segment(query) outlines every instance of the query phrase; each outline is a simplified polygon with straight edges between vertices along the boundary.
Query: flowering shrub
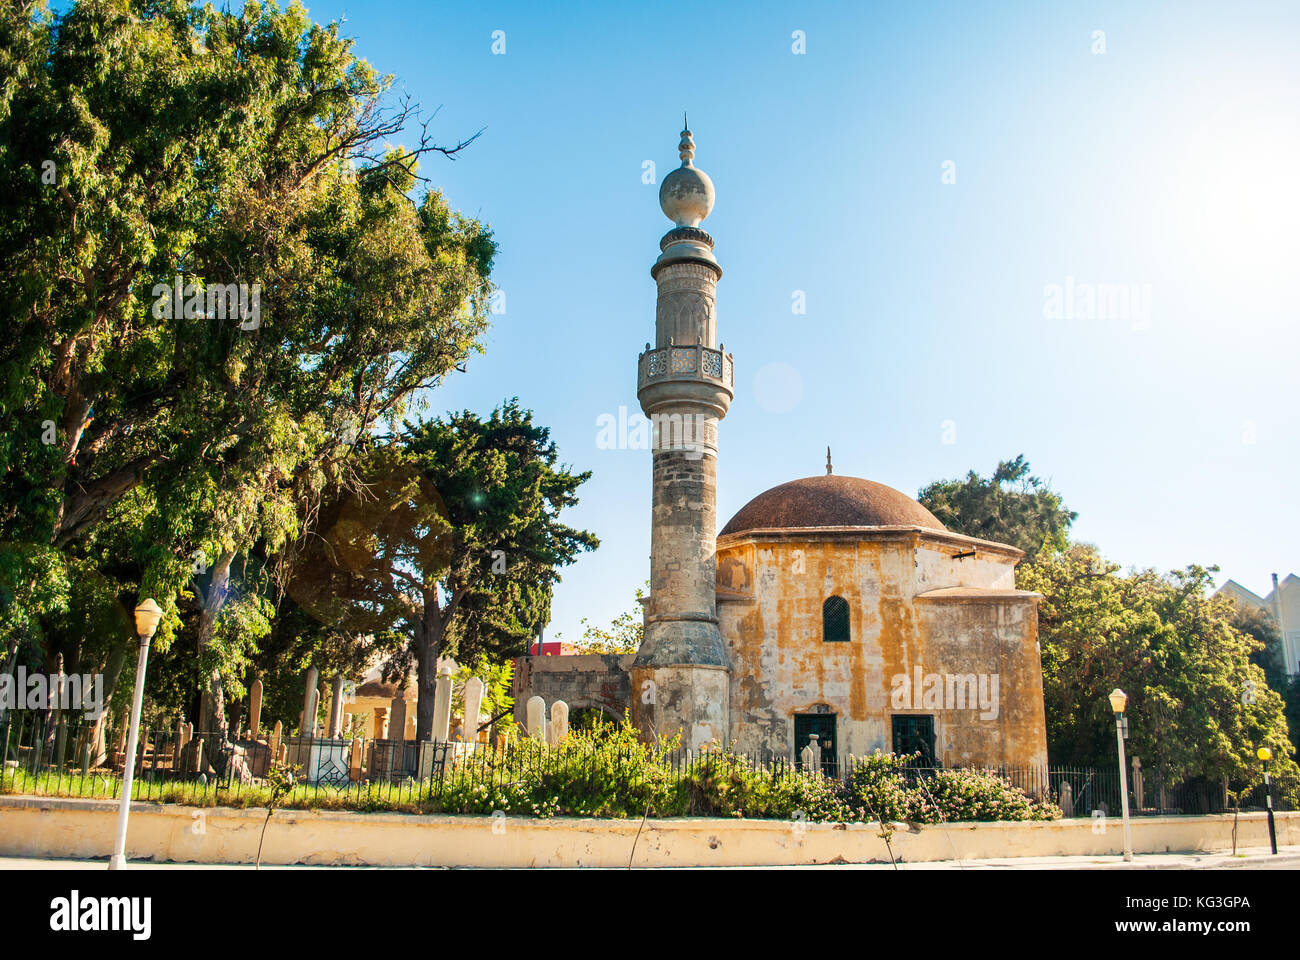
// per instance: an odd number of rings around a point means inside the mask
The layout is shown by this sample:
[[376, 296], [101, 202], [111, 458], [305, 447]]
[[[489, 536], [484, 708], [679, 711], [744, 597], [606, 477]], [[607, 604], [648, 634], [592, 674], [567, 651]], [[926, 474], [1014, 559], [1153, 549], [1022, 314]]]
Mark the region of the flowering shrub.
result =
[[852, 758], [853, 767], [848, 778], [848, 791], [868, 813], [868, 819], [885, 823], [894, 822], [917, 822], [924, 809], [923, 797], [908, 784], [904, 768], [914, 757], [877, 753], [861, 758]]
[[918, 823], [1013, 820], [1049, 820], [1061, 817], [1061, 811], [1054, 803], [1029, 796], [1006, 779], [991, 772], [967, 769], [939, 769], [922, 773], [906, 769], [918, 757], [876, 753], [857, 761], [848, 779], [849, 789], [871, 813], [870, 819]]
[[754, 765], [749, 757], [728, 751], [716, 750], [706, 752], [693, 759], [682, 772], [679, 784], [679, 807], [682, 814], [770, 819], [795, 819], [819, 822], [851, 822], [862, 819], [840, 781], [824, 776], [807, 774], [787, 768]]
[[862, 822], [874, 819], [866, 809], [840, 781], [823, 775], [791, 771], [778, 779], [776, 786], [777, 809], [770, 816], [785, 819], [805, 819], [810, 822]]
[[919, 822], [936, 822], [940, 811], [945, 821], [1051, 820], [1062, 817], [1060, 809], [1049, 801], [1036, 799], [1026, 794], [1004, 778], [990, 772], [960, 769], [942, 769], [922, 784], [932, 802], [931, 810], [935, 815], [935, 819], [924, 819]]

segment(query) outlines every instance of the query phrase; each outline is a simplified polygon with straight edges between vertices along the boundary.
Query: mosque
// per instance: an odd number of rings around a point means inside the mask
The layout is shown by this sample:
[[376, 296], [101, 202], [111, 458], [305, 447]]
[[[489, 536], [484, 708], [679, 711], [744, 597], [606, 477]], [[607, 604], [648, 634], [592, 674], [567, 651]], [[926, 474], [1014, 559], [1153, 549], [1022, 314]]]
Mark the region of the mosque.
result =
[[688, 127], [679, 140], [680, 166], [662, 180], [660, 206], [672, 223], [650, 272], [658, 287], [655, 340], [637, 358], [638, 400], [654, 429], [650, 596], [644, 601], [644, 639], [635, 655], [527, 656], [516, 661], [514, 695], [520, 718], [527, 698], [564, 699], [571, 711], [596, 708], [619, 719], [627, 709], [645, 737], [677, 734], [694, 750], [715, 742], [755, 756], [793, 758], [816, 735], [827, 765], [877, 750], [921, 754], [925, 762], [951, 766], [1044, 767], [1047, 754], [1035, 593], [1015, 589], [1014, 570], [1023, 553], [1014, 547], [952, 533], [916, 500], [881, 483], [834, 474], [829, 449], [825, 474], [787, 482], [757, 495], [718, 531], [716, 508], [718, 428], [734, 397], [734, 359], [719, 344], [715, 288], [722, 275], [711, 236], [700, 226], [714, 206], [714, 184], [694, 163], [695, 143]]

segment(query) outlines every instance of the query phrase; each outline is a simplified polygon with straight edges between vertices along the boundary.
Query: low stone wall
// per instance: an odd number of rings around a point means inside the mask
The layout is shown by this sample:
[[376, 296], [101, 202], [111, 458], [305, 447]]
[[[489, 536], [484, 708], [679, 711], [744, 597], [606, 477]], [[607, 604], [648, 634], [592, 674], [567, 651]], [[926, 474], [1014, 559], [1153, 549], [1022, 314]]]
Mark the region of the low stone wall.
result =
[[548, 715], [551, 705], [557, 700], [564, 700], [569, 707], [571, 719], [577, 710], [585, 708], [600, 708], [611, 720], [620, 721], [624, 712], [631, 704], [631, 690], [628, 668], [634, 655], [603, 654], [521, 656], [515, 659], [512, 683], [512, 692], [517, 723], [526, 725], [526, 701], [535, 694], [544, 698]]
[[[682, 866], [743, 866], [888, 861], [890, 856], [877, 825], [798, 824], [785, 821], [706, 819], [649, 820], [637, 839], [639, 820], [543, 819], [478, 816], [423, 816], [282, 810], [276, 813], [268, 826], [261, 860], [271, 864], [342, 864], [390, 866], [571, 867]], [[1119, 854], [1122, 850], [1122, 825], [1112, 820], [1097, 834], [1090, 818], [1050, 822], [958, 824], [909, 829], [898, 824], [891, 842], [893, 857], [905, 862], [1026, 856]], [[184, 862], [253, 863], [265, 815], [263, 809], [194, 808], [175, 805], [137, 804], [132, 807], [127, 852], [128, 859]], [[117, 806], [110, 801], [0, 796], [0, 855], [16, 857], [105, 858], [111, 853]], [[1228, 816], [1137, 818], [1132, 825], [1133, 847], [1138, 853], [1230, 850], [1233, 818]], [[1268, 845], [1265, 814], [1242, 814], [1238, 826], [1238, 846]], [[1278, 844], [1300, 844], [1300, 813], [1277, 814]]]

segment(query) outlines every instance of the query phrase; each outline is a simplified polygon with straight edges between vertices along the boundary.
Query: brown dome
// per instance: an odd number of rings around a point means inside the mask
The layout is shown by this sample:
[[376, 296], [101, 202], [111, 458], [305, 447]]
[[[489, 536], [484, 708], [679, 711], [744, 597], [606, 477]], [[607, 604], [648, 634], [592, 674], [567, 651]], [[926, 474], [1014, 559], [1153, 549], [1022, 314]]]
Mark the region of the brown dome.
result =
[[791, 481], [765, 491], [741, 508], [719, 534], [724, 535], [764, 528], [914, 526], [942, 531], [946, 528], [925, 508], [906, 494], [887, 486], [864, 479], [837, 475], [822, 475]]

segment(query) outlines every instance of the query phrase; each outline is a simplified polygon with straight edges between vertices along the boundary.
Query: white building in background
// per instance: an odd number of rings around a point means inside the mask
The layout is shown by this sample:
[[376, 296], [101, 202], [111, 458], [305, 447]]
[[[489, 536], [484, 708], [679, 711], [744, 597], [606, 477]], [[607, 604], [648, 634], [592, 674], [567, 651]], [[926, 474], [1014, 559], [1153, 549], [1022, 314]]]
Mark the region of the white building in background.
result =
[[1231, 597], [1239, 604], [1265, 610], [1271, 614], [1282, 638], [1285, 669], [1289, 677], [1300, 673], [1300, 577], [1290, 574], [1279, 582], [1278, 576], [1273, 574], [1273, 589], [1266, 597], [1261, 597], [1233, 580], [1227, 581], [1214, 595]]

